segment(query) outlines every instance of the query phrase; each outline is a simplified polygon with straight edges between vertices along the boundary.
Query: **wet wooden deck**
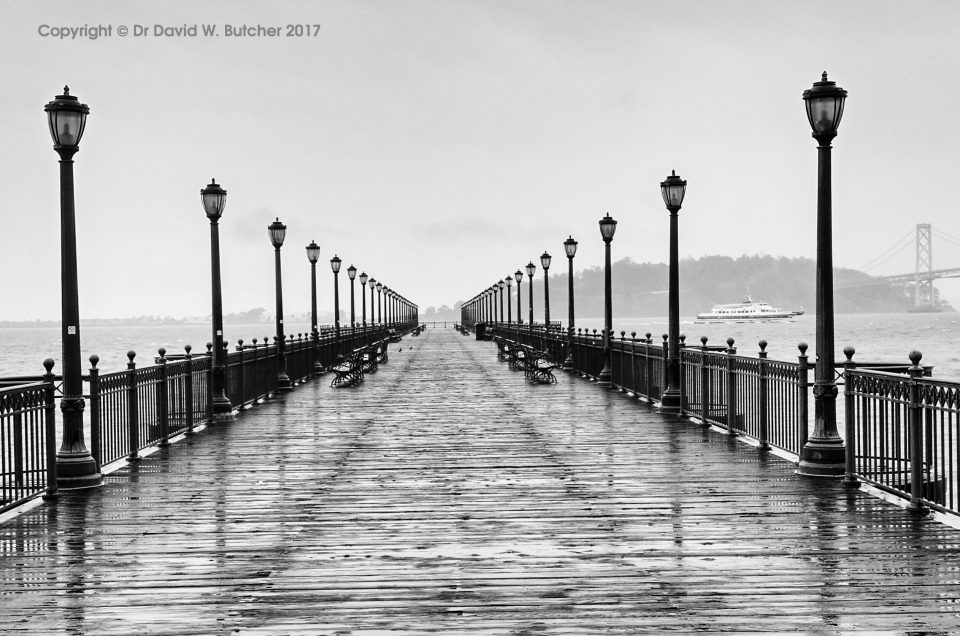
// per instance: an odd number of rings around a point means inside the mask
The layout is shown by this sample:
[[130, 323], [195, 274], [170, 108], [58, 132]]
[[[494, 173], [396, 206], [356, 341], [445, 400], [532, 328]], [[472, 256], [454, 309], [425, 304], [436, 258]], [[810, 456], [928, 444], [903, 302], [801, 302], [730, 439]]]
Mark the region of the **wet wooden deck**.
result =
[[692, 424], [664, 420], [639, 402], [563, 375], [556, 386], [531, 386], [495, 358], [495, 347], [447, 330], [432, 330], [392, 347], [390, 362], [356, 388], [333, 390], [324, 378], [245, 413], [230, 425], [209, 429], [109, 476], [106, 487], [47, 503], [0, 526], [0, 633], [157, 634], [307, 633], [314, 634], [607, 634], [670, 631], [746, 631], [827, 633], [869, 631], [937, 633], [960, 628], [960, 532], [836, 483], [796, 477], [792, 465]]

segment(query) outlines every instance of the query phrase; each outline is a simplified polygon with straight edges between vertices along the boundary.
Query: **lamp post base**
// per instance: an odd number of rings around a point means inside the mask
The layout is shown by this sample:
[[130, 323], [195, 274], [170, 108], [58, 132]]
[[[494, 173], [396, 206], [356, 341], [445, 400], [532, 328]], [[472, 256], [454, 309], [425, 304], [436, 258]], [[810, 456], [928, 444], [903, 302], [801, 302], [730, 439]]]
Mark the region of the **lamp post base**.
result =
[[811, 439], [803, 447], [800, 454], [800, 461], [797, 473], [801, 475], [817, 477], [839, 477], [845, 475], [845, 447], [842, 439]]
[[314, 375], [316, 376], [320, 376], [324, 374], [325, 370], [323, 366], [320, 362], [315, 362], [314, 365]]
[[605, 388], [612, 388], [612, 373], [610, 368], [608, 364], [605, 364], [598, 377], [598, 386]]
[[278, 392], [283, 393], [292, 391], [293, 386], [290, 377], [285, 373], [278, 375], [277, 381], [278, 383]]
[[563, 362], [562, 367], [563, 370], [571, 371], [574, 367], [574, 362], [573, 357], [571, 352]]
[[92, 456], [89, 452], [74, 454], [58, 454], [56, 459], [57, 481], [57, 489], [62, 490], [71, 490], [102, 486], [102, 477]]
[[232, 404], [229, 399], [225, 397], [214, 398], [212, 408], [212, 418], [214, 422], [225, 422], [235, 420], [235, 415]]
[[657, 410], [661, 415], [676, 416], [680, 416], [682, 409], [682, 402], [680, 392], [674, 389], [667, 389], [662, 395], [660, 405]]

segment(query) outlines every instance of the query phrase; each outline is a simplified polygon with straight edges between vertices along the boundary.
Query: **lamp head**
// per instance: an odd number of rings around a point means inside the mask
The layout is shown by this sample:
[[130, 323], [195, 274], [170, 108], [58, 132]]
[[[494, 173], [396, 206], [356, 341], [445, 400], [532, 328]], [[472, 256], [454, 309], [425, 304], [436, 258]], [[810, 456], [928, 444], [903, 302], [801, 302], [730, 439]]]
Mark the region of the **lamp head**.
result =
[[577, 250], [578, 242], [570, 236], [563, 244], [567, 257], [571, 259], [575, 256]]
[[805, 103], [808, 121], [813, 131], [811, 135], [822, 144], [828, 143], [836, 134], [843, 112], [847, 91], [837, 86], [835, 82], [827, 80], [827, 71], [823, 71], [821, 82], [815, 82], [811, 88], [804, 91], [803, 96]]
[[609, 243], [612, 239], [616, 230], [617, 222], [607, 213], [604, 218], [599, 221], [600, 230], [604, 242]]
[[54, 100], [46, 104], [44, 108], [48, 115], [48, 123], [55, 150], [64, 158], [68, 159], [79, 150], [79, 143], [85, 128], [86, 117], [89, 113], [89, 107], [79, 102], [77, 97], [69, 94], [69, 87], [65, 85], [63, 94], [56, 96]]
[[672, 171], [671, 175], [666, 178], [660, 185], [663, 199], [667, 208], [671, 212], [675, 212], [680, 210], [684, 198], [687, 182], [679, 177]]
[[227, 192], [216, 183], [215, 179], [211, 179], [211, 183], [200, 191], [201, 193], [202, 204], [206, 214], [212, 221], [218, 220], [221, 216], [225, 207], [226, 198]]
[[318, 262], [320, 251], [320, 246], [313, 241], [306, 247], [306, 251], [309, 262], [314, 264]]
[[271, 242], [275, 249], [280, 249], [284, 241], [287, 227], [276, 218], [276, 220], [268, 226], [268, 231]]
[[330, 259], [331, 269], [334, 274], [338, 274], [340, 270], [341, 266], [341, 259], [336, 255]]

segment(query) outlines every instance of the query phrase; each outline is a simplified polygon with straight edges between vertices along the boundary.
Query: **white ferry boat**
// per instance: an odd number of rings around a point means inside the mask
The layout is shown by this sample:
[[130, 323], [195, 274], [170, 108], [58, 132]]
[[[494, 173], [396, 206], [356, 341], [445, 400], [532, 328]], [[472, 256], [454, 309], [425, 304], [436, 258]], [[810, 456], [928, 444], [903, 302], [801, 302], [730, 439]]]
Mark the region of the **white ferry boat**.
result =
[[695, 323], [721, 322], [750, 322], [773, 321], [795, 321], [797, 315], [802, 314], [802, 309], [798, 312], [780, 309], [761, 301], [754, 301], [749, 295], [746, 300], [740, 303], [714, 305], [710, 311], [698, 314]]

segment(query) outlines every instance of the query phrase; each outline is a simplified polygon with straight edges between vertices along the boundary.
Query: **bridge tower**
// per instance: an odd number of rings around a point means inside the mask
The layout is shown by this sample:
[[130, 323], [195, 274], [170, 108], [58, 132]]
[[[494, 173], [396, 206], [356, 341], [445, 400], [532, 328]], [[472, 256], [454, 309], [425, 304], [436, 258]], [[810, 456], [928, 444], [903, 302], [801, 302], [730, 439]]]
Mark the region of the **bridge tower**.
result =
[[931, 225], [927, 223], [918, 223], [916, 227], [916, 267], [914, 280], [915, 286], [915, 300], [914, 311], [935, 311], [939, 308], [936, 302], [936, 294], [933, 286], [932, 239]]

